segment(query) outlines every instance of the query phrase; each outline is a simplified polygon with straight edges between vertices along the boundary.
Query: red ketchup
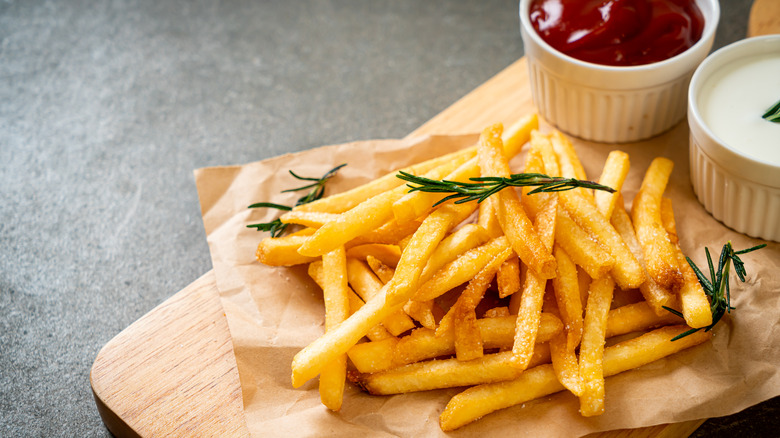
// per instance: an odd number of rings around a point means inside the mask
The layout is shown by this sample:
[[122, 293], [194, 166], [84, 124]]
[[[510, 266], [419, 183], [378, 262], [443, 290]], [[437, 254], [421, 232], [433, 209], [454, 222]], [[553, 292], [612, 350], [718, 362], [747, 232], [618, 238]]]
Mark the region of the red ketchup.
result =
[[662, 61], [683, 52], [695, 44], [701, 37], [704, 25], [704, 20], [701, 12], [693, 0], [533, 0], [530, 7], [530, 21], [543, 40], [562, 53], [583, 61], [605, 65], [620, 66], [642, 65]]

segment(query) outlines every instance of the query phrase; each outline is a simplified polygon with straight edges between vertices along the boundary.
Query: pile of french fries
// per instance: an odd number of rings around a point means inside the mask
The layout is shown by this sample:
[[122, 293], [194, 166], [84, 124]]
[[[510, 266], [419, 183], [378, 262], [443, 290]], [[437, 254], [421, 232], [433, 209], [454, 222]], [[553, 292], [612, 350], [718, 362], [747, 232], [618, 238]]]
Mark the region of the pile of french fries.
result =
[[[621, 151], [610, 152], [598, 182], [616, 189], [615, 193], [579, 188], [562, 192], [527, 194], [532, 188], [507, 188], [479, 203], [437, 203], [445, 194], [411, 191], [393, 172], [363, 186], [296, 207], [280, 217], [283, 222], [304, 226], [289, 236], [263, 239], [256, 250], [259, 262], [274, 266], [308, 264], [308, 273], [323, 290], [326, 332], [296, 355], [292, 364], [292, 383], [295, 388], [318, 375], [322, 403], [334, 411], [340, 410], [345, 382], [349, 380], [371, 394], [394, 394], [453, 387], [469, 387], [452, 398], [439, 418], [443, 431], [457, 429], [491, 412], [560, 391], [569, 391], [578, 397], [582, 416], [595, 416], [604, 413], [604, 378], [648, 363], [706, 341], [711, 334], [702, 330], [672, 342], [672, 338], [689, 329], [711, 325], [710, 303], [680, 249], [670, 200], [663, 195], [674, 163], [657, 157], [647, 170], [629, 213], [620, 192], [629, 170], [629, 156]], [[537, 116], [532, 113], [504, 132], [500, 124], [485, 128], [476, 146], [400, 170], [438, 180], [465, 181], [478, 176], [511, 176], [510, 159], [526, 147], [523, 172], [587, 180], [572, 143], [561, 133], [539, 133]], [[663, 307], [675, 308], [685, 316], [683, 321]], [[618, 342], [605, 346], [609, 338], [627, 334]]]

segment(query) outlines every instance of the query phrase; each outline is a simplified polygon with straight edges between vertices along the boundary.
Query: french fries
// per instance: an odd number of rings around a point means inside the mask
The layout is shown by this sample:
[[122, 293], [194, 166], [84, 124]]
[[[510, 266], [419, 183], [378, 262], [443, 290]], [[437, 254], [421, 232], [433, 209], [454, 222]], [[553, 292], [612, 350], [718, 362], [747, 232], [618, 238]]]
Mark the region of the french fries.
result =
[[[305, 228], [287, 237], [267, 238], [258, 245], [257, 260], [272, 266], [309, 265], [308, 273], [324, 291], [326, 332], [295, 355], [292, 364], [292, 385], [298, 387], [319, 374], [322, 404], [338, 412], [346, 379], [372, 394], [383, 395], [444, 388], [470, 387], [450, 400], [439, 420], [444, 431], [461, 427], [488, 413], [566, 389], [579, 398], [581, 414], [587, 418], [605, 412], [605, 377], [635, 368], [706, 341], [710, 332], [700, 331], [672, 342], [673, 336], [712, 324], [709, 302], [680, 247], [671, 201], [663, 196], [673, 167], [669, 159], [655, 159], [649, 168], [628, 213], [621, 193], [629, 171], [629, 155], [618, 150], [609, 153], [598, 181], [616, 190], [612, 193], [578, 187], [571, 190], [531, 193], [533, 187], [501, 187], [481, 202], [446, 202], [433, 206], [447, 194], [413, 191], [391, 174], [352, 190], [299, 207], [281, 216], [281, 221]], [[499, 123], [485, 128], [476, 146], [405, 168], [409, 173], [437, 180], [469, 182], [472, 177], [512, 178], [509, 160], [530, 142], [523, 172], [567, 178], [587, 179], [573, 143], [560, 133], [541, 134], [535, 114], [523, 119], [505, 132]], [[609, 338], [636, 336], [605, 348]], [[688, 326], [669, 326], [680, 323], [680, 313]]]

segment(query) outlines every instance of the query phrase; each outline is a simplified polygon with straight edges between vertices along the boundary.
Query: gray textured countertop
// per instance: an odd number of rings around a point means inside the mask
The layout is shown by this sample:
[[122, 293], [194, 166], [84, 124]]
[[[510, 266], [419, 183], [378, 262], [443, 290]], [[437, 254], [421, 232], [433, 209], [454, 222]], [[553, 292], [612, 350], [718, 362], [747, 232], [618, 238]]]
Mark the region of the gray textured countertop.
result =
[[[358, 139], [402, 137], [523, 55], [515, 1], [299, 1], [295, 2], [209, 1], [9, 1], [0, 2], [0, 383], [0, 436], [107, 436], [90, 392], [89, 369], [100, 348], [129, 324], [211, 269], [192, 172], [198, 167], [249, 162], [288, 152]], [[697, 436], [744, 434], [750, 436], [778, 429], [778, 403], [775, 399], [735, 416], [707, 421]], [[744, 37], [750, 0], [724, 1], [716, 48]]]

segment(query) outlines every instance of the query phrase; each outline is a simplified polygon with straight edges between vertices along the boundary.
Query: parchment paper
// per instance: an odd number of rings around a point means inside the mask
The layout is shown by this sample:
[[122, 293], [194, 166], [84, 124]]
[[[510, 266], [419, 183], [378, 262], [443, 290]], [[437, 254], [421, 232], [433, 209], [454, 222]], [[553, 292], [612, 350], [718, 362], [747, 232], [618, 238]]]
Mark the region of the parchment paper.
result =
[[[462, 389], [443, 390], [394, 396], [370, 396], [347, 384], [341, 413], [332, 413], [320, 404], [316, 378], [297, 390], [290, 386], [290, 364], [294, 354], [324, 332], [324, 310], [321, 292], [307, 276], [305, 267], [271, 268], [255, 262], [255, 247], [266, 234], [246, 228], [247, 224], [274, 219], [276, 211], [246, 209], [251, 202], [268, 201], [291, 205], [300, 194], [281, 194], [282, 190], [302, 185], [286, 172], [291, 169], [302, 176], [319, 176], [337, 164], [348, 163], [327, 186], [330, 194], [358, 185], [402, 166], [476, 143], [477, 135], [467, 136], [371, 141], [330, 146], [243, 165], [200, 169], [194, 172], [217, 283], [231, 333], [240, 377], [247, 424], [253, 436], [478, 436], [510, 432], [511, 436], [579, 436], [599, 431], [646, 426], [727, 415], [780, 394], [780, 327], [780, 245], [770, 242], [767, 248], [744, 256], [748, 273], [747, 282], [739, 285], [732, 279], [732, 303], [737, 309], [720, 323], [709, 342], [652, 364], [606, 379], [606, 414], [595, 418], [580, 417], [577, 398], [565, 392], [494, 413], [447, 435], [440, 431], [437, 418], [450, 398]], [[676, 164], [666, 195], [673, 199], [682, 249], [700, 266], [706, 266], [705, 245], [717, 254], [728, 239], [739, 250], [764, 242], [734, 232], [712, 218], [697, 201], [688, 178], [688, 128], [684, 122], [666, 134], [646, 142], [617, 146], [573, 140], [590, 179], [597, 179], [609, 150], [620, 149], [629, 152], [632, 166], [623, 191], [628, 207], [651, 160], [658, 155], [673, 159]], [[512, 165], [522, 163], [519, 156]]]

